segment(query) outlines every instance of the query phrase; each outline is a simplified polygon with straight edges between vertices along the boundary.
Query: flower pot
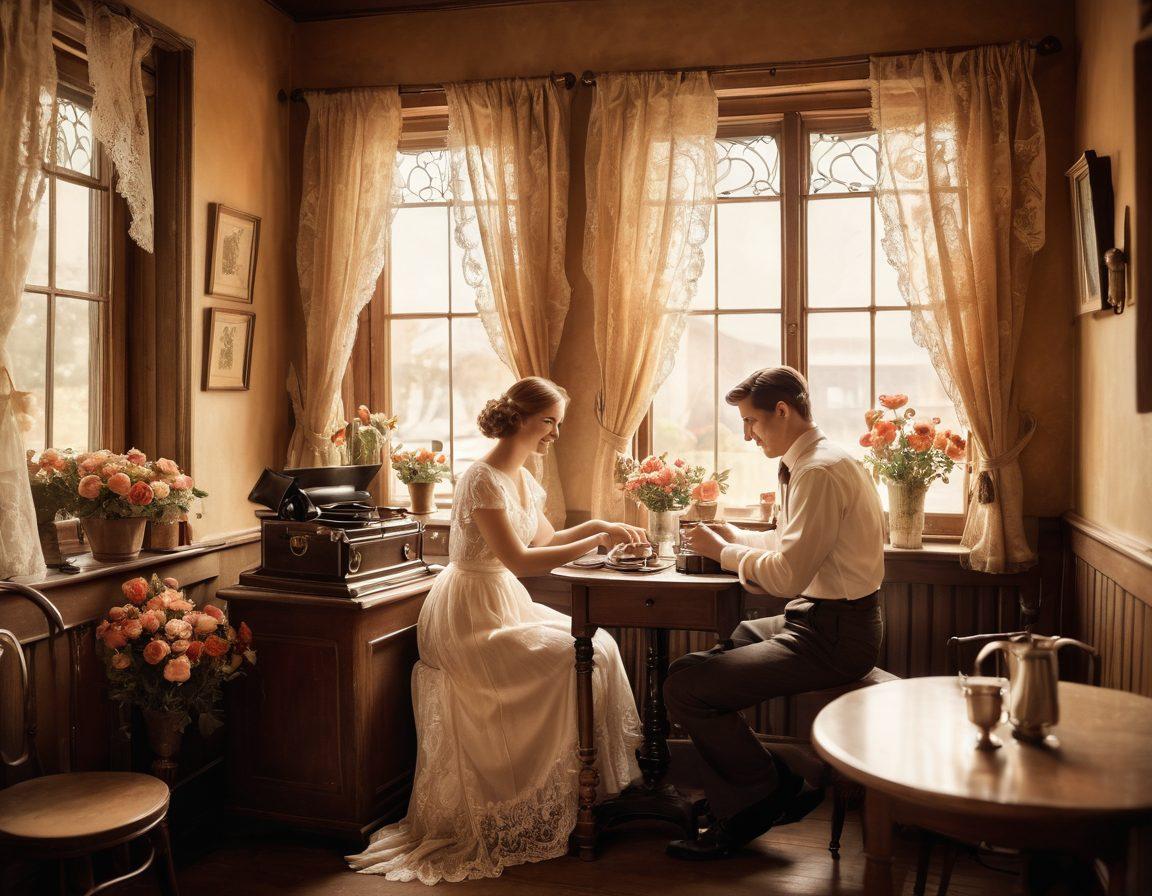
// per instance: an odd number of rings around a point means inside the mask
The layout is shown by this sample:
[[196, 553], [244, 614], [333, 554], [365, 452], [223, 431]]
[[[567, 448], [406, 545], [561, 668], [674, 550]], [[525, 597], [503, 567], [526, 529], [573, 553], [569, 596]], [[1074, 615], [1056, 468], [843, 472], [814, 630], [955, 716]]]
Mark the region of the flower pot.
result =
[[918, 549], [922, 548], [922, 539], [924, 524], [924, 510], [927, 485], [888, 482], [887, 487], [889, 498], [889, 542], [895, 548]]
[[679, 519], [682, 514], [682, 510], [654, 511], [649, 509], [649, 516], [648, 537], [655, 548], [657, 557], [669, 558], [674, 557], [678, 549]]
[[108, 519], [96, 517], [85, 517], [81, 522], [94, 559], [101, 562], [122, 562], [136, 559], [142, 547], [147, 520], [143, 518], [120, 518]]
[[414, 482], [408, 484], [411, 501], [411, 514], [430, 514], [435, 512], [436, 508], [434, 496], [435, 483], [418, 483]]
[[38, 534], [45, 563], [48, 568], [60, 568], [64, 563], [60, 548], [58, 531], [55, 522], [57, 512], [54, 508], [46, 507], [36, 507], [36, 514]]
[[177, 549], [180, 544], [180, 521], [174, 521], [168, 522], [148, 521], [145, 549], [155, 551], [168, 551]]
[[718, 506], [716, 501], [701, 501], [693, 503], [694, 513], [694, 518], [701, 521], [708, 520], [715, 520]]
[[174, 778], [177, 765], [175, 758], [178, 754], [182, 743], [185, 715], [181, 712], [169, 712], [147, 709], [142, 709], [149, 747], [155, 755], [151, 768], [152, 774], [161, 779], [171, 783]]

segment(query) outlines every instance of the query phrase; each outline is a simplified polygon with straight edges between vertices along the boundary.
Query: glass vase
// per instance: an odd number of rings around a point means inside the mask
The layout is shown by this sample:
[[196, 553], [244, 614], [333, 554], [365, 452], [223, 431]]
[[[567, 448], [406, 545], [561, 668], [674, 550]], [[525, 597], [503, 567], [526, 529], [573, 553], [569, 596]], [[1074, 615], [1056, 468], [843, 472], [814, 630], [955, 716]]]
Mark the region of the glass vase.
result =
[[921, 549], [924, 524], [924, 513], [927, 485], [895, 482], [887, 482], [889, 500], [889, 541], [892, 547], [910, 549]]
[[661, 511], [649, 510], [648, 538], [654, 547], [658, 557], [667, 558], [673, 558], [678, 550], [679, 520], [683, 510], [671, 510]]

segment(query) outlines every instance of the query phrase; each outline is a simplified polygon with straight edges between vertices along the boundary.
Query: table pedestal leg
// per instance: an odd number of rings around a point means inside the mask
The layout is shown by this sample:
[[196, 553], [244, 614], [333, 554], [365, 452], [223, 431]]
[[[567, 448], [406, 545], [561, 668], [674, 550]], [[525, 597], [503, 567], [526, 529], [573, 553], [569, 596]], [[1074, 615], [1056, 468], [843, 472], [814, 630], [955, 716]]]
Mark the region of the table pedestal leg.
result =
[[594, 727], [592, 677], [594, 665], [593, 639], [589, 636], [575, 638], [576, 678], [578, 709], [579, 803], [578, 817], [573, 836], [580, 859], [587, 860], [594, 859], [597, 834], [594, 810], [599, 777], [596, 767], [596, 751]]
[[643, 776], [642, 783], [628, 788], [617, 797], [598, 806], [596, 812], [597, 822], [604, 827], [640, 818], [670, 821], [682, 829], [686, 837], [693, 839], [697, 836], [696, 815], [691, 802], [672, 786], [664, 783], [669, 763], [667, 740], [669, 725], [663, 698], [663, 689], [668, 667], [668, 631], [660, 629], [647, 629], [647, 645], [645, 696], [642, 709], [644, 739], [636, 754]]
[[892, 869], [893, 851], [893, 825], [889, 801], [884, 795], [872, 789], [868, 789], [865, 794], [864, 817], [864, 841], [866, 860], [864, 886], [865, 896], [891, 896], [893, 889]]

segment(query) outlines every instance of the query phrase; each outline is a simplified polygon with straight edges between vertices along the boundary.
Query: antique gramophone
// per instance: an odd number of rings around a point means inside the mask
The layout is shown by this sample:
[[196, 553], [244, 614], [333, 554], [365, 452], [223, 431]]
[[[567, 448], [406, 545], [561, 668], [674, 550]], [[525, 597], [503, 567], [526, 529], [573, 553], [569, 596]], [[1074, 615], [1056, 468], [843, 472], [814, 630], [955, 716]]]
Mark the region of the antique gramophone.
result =
[[280, 591], [292, 591], [337, 598], [355, 598], [433, 574], [437, 569], [423, 562], [423, 524], [409, 517], [403, 508], [377, 507], [367, 488], [381, 468], [379, 464], [264, 471], [248, 498], [270, 509], [257, 512], [262, 527], [261, 564], [256, 570], [240, 574], [240, 585]]

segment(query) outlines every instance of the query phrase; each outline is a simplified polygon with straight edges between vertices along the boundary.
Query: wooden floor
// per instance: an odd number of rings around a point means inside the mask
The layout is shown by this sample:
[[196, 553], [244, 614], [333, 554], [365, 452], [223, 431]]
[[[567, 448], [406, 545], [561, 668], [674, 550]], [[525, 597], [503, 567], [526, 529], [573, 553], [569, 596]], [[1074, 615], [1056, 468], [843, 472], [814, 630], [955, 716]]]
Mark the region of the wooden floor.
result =
[[[864, 863], [859, 814], [849, 813], [840, 862], [834, 862], [827, 850], [830, 808], [827, 802], [810, 817], [797, 824], [775, 829], [729, 860], [692, 864], [667, 857], [663, 852], [671, 829], [663, 825], [638, 822], [605, 834], [600, 859], [591, 863], [568, 857], [507, 869], [501, 878], [440, 885], [435, 892], [461, 893], [470, 896], [676, 896], [769, 896], [774, 893], [801, 896], [845, 896], [862, 893]], [[430, 890], [419, 882], [399, 883], [347, 870], [340, 847], [300, 836], [284, 835], [230, 836], [202, 854], [177, 863], [181, 893], [214, 896], [382, 896], [428, 896]], [[983, 859], [1012, 873], [992, 872], [965, 855], [958, 860], [949, 891], [950, 896], [999, 896], [1013, 893], [1019, 885], [1019, 863], [1014, 857], [992, 856]], [[911, 894], [919, 839], [910, 833], [900, 841], [896, 872], [903, 894]], [[156, 893], [153, 882], [148, 879], [107, 892], [135, 896]], [[935, 894], [938, 866], [934, 863], [927, 893]]]

